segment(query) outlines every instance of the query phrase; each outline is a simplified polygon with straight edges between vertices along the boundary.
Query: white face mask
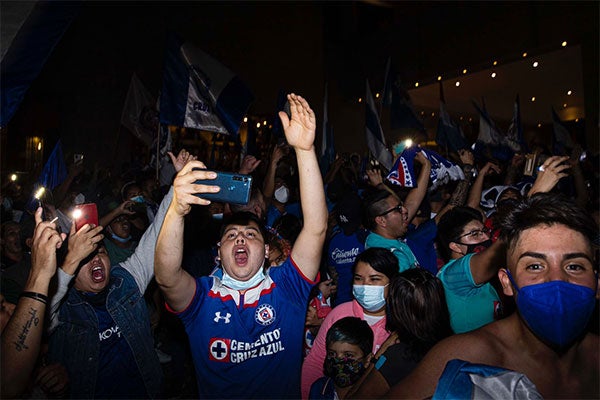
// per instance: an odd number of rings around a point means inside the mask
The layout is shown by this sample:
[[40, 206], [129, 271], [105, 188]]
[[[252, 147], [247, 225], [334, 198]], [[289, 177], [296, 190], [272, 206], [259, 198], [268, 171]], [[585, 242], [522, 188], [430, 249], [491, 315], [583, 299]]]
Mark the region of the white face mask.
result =
[[253, 277], [246, 281], [240, 281], [234, 278], [227, 274], [223, 268], [223, 276], [221, 280], [222, 284], [232, 289], [237, 290], [244, 290], [249, 289], [258, 285], [261, 281], [265, 279], [265, 276], [262, 265], [261, 267]]
[[289, 189], [284, 185], [276, 189], [274, 193], [274, 196], [277, 201], [286, 204], [289, 198]]
[[385, 306], [386, 302], [384, 289], [387, 285], [383, 286], [369, 285], [353, 285], [353, 294], [358, 303], [367, 311], [372, 312], [378, 311]]

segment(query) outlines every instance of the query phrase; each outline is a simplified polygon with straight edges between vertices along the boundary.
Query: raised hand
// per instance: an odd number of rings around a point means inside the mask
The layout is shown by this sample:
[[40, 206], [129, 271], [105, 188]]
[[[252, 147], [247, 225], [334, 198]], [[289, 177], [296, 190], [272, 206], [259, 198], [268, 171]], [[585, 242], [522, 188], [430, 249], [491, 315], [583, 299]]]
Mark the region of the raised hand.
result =
[[75, 223], [72, 223], [68, 244], [68, 252], [62, 267], [64, 271], [70, 274], [74, 274], [79, 266], [79, 263], [97, 249], [99, 243], [103, 240], [104, 236], [102, 233], [103, 228], [101, 225], [97, 226], [93, 226], [89, 224], [85, 224], [77, 231], [75, 227]]
[[53, 276], [56, 271], [57, 265], [56, 249], [60, 248], [66, 236], [65, 234], [59, 234], [54, 223], [55, 222], [42, 221], [42, 208], [39, 206], [35, 213], [35, 218], [36, 226], [33, 235], [33, 241], [31, 255], [32, 276], [42, 273], [48, 276]]
[[280, 117], [288, 144], [298, 150], [313, 150], [316, 126], [316, 118], [314, 113], [305, 99], [292, 93], [287, 96], [290, 105], [291, 119], [289, 119], [286, 113], [282, 111], [278, 112]]
[[257, 160], [255, 156], [251, 155], [246, 155], [243, 160], [239, 171], [240, 174], [249, 174], [253, 172], [258, 166], [261, 162], [262, 161], [258, 159]]
[[561, 178], [568, 176], [567, 170], [573, 166], [568, 161], [570, 156], [551, 156], [539, 167], [536, 179], [532, 187], [528, 193], [528, 197], [537, 192], [547, 192], [551, 191]]
[[167, 152], [172, 162], [176, 172], [180, 172], [183, 167], [190, 161], [198, 159], [194, 155], [190, 154], [187, 150], [181, 149], [176, 158], [172, 152]]

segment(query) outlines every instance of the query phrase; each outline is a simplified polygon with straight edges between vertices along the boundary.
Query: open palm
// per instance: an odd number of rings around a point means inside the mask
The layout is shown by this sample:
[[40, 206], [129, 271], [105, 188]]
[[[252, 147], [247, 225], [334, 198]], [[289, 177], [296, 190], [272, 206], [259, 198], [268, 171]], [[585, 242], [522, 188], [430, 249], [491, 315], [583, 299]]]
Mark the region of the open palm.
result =
[[316, 123], [315, 114], [308, 104], [305, 99], [292, 93], [287, 96], [290, 106], [291, 120], [285, 112], [280, 112], [279, 115], [283, 125], [285, 134], [288, 144], [297, 149], [308, 150], [312, 149], [315, 137]]

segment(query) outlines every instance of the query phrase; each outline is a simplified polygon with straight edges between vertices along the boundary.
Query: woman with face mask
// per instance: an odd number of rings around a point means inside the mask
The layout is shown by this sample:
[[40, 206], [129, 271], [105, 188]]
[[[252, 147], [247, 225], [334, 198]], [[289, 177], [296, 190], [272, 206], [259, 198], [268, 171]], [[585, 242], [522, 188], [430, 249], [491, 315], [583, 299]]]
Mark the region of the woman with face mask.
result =
[[301, 380], [302, 398], [307, 400], [311, 384], [323, 375], [323, 364], [327, 354], [326, 345], [326, 335], [329, 329], [334, 323], [342, 318], [350, 316], [359, 318], [367, 322], [374, 334], [373, 353], [375, 353], [390, 334], [386, 329], [386, 300], [389, 288], [389, 284], [399, 273], [397, 259], [388, 249], [373, 247], [365, 251], [357, 256], [354, 267], [353, 294], [354, 300], [341, 304], [333, 309], [325, 318], [318, 333], [311, 350], [304, 360]]

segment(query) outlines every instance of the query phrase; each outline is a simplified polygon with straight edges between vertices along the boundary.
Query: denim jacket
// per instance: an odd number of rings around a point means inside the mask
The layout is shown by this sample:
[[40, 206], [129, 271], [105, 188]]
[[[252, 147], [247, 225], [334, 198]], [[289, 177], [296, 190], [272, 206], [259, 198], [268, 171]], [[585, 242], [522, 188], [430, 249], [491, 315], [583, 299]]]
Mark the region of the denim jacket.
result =
[[[50, 359], [63, 363], [69, 372], [72, 398], [94, 398], [99, 358], [98, 321], [93, 307], [78, 294], [75, 289], [71, 288], [58, 316], [58, 326], [50, 337], [49, 352]], [[119, 327], [131, 349], [143, 380], [149, 397], [155, 398], [161, 395], [163, 376], [162, 370], [154, 349], [154, 343], [150, 325], [148, 312], [143, 296], [131, 274], [122, 267], [112, 268], [106, 303], [107, 310]]]
[[[106, 309], [119, 327], [131, 349], [143, 380], [149, 397], [160, 397], [163, 379], [162, 370], [154, 349], [154, 344], [148, 314], [143, 295], [153, 276], [154, 268], [154, 251], [157, 238], [173, 195], [172, 187], [169, 192], [163, 199], [154, 220], [143, 235], [133, 255], [123, 262], [111, 268], [106, 301]], [[98, 320], [93, 307], [82, 298], [71, 284], [74, 276], [68, 274], [59, 268], [57, 272], [57, 289], [51, 296], [50, 307], [50, 324], [49, 361], [62, 363], [68, 369], [72, 398], [92, 398], [95, 392], [99, 359]]]

